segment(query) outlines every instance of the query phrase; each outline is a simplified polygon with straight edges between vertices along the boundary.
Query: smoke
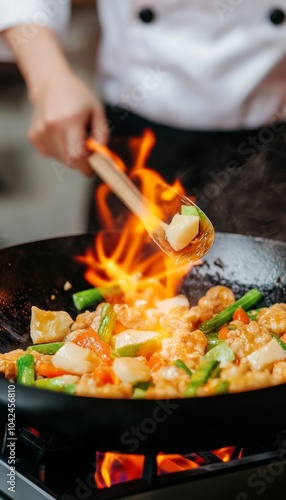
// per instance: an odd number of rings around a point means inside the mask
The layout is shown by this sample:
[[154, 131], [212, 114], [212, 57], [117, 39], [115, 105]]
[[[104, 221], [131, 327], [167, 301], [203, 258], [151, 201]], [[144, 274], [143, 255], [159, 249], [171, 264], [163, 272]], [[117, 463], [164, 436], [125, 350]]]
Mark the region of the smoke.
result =
[[220, 153], [219, 148], [213, 152], [209, 168], [204, 168], [203, 179], [199, 188], [194, 190], [198, 203], [211, 219], [217, 231], [250, 235], [286, 241], [286, 212], [285, 208], [286, 178], [286, 142], [285, 135], [281, 135], [262, 147], [255, 154], [251, 153], [251, 159], [244, 159], [237, 148], [237, 153], [232, 156], [232, 160], [225, 163], [225, 154]]

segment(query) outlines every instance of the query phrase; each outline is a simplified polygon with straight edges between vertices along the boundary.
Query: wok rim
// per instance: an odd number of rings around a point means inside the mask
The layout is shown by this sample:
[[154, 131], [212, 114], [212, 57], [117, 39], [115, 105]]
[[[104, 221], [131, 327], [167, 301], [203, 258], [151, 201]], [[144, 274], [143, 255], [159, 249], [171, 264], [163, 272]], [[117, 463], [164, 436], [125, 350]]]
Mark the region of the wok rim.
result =
[[[96, 401], [116, 401], [127, 405], [131, 401], [136, 401], [137, 403], [145, 406], [147, 402], [153, 403], [170, 401], [180, 403], [183, 401], [191, 401], [211, 398], [215, 400], [221, 399], [225, 400], [236, 397], [238, 400], [242, 395], [249, 394], [260, 394], [261, 390], [265, 395], [275, 388], [286, 387], [286, 382], [283, 383], [251, 390], [222, 394], [181, 398], [150, 398], [146, 399], [118, 398], [103, 398], [87, 396], [82, 396], [49, 390], [31, 386], [26, 386], [10, 380], [2, 378], [0, 379], [0, 383], [7, 386], [11, 384], [21, 388], [21, 390], [27, 391], [35, 390], [36, 394], [40, 391], [43, 395], [49, 393], [53, 396], [55, 396], [60, 399], [64, 398], [71, 398], [76, 401], [81, 401], [84, 399], [90, 403]], [[1, 402], [1, 395], [0, 397], [0, 404]]]

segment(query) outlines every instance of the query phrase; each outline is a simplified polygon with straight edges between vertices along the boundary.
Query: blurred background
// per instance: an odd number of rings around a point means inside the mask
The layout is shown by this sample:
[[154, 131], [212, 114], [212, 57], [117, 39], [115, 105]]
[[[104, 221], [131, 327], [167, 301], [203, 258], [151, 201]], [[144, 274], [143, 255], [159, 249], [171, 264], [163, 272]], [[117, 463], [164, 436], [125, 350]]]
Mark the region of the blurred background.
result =
[[[14, 64], [0, 62], [0, 227], [0, 248], [34, 240], [85, 232], [91, 191], [93, 186], [92, 181], [83, 177], [79, 172], [68, 169], [51, 159], [41, 157], [28, 142], [26, 137], [31, 114], [31, 107], [28, 100], [25, 85]], [[74, 0], [71, 23], [64, 39], [64, 47], [70, 61], [79, 76], [95, 89], [94, 76], [95, 53], [98, 36], [95, 2], [91, 0]]]
[[[0, 62], [0, 248], [35, 240], [86, 232], [91, 197], [94, 186], [93, 180], [85, 178], [76, 170], [70, 170], [51, 159], [41, 157], [29, 143], [26, 138], [31, 116], [31, 107], [28, 100], [25, 85], [14, 63]], [[202, 196], [198, 195], [198, 202], [214, 222], [217, 231], [256, 235], [286, 241], [286, 223], [285, 200], [286, 180], [285, 171], [286, 143], [283, 137], [279, 143], [265, 141], [258, 147], [254, 161], [242, 165], [239, 176], [232, 176], [227, 185], [227, 189], [220, 187], [217, 194], [213, 194], [220, 186], [220, 171], [226, 163], [220, 156], [220, 147], [206, 163], [212, 167], [204, 181], [205, 187]], [[99, 37], [99, 28], [94, 0], [73, 0], [71, 23], [64, 37], [63, 43], [65, 52], [77, 74], [97, 92], [94, 73], [96, 50]], [[237, 162], [240, 166], [245, 158], [238, 151]], [[203, 204], [207, 188], [210, 193], [207, 197], [207, 205]], [[276, 150], [280, 159], [276, 166]]]

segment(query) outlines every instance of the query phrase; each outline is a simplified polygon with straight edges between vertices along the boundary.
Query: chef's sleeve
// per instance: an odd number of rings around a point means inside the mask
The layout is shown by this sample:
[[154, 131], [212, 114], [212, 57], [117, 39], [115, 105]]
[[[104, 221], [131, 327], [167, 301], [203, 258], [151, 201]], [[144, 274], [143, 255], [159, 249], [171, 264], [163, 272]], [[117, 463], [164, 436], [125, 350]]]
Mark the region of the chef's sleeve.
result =
[[[29, 39], [35, 34], [39, 25], [49, 28], [56, 32], [59, 37], [62, 36], [69, 22], [71, 7], [71, 0], [0, 0], [0, 35], [2, 31], [17, 25], [23, 25], [23, 29], [19, 36], [19, 42], [28, 43]], [[0, 36], [0, 62], [13, 60], [12, 54]]]

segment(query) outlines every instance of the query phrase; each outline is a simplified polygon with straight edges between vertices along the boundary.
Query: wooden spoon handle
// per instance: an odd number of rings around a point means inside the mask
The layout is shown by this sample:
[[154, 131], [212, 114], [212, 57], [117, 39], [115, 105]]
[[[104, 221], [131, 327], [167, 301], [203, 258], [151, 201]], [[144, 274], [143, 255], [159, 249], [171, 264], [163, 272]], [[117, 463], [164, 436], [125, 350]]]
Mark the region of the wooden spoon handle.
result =
[[116, 166], [112, 159], [100, 153], [92, 153], [89, 157], [89, 163], [94, 172], [100, 177], [129, 209], [134, 214], [139, 218], [149, 233], [153, 231], [153, 229], [162, 223], [149, 209], [150, 203], [141, 193], [125, 173]]

